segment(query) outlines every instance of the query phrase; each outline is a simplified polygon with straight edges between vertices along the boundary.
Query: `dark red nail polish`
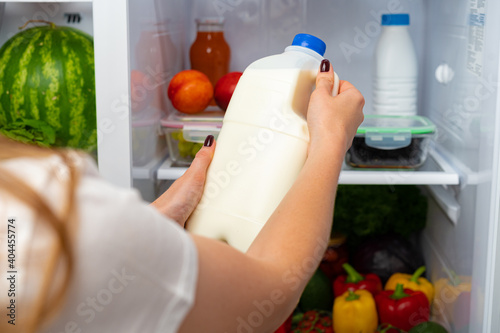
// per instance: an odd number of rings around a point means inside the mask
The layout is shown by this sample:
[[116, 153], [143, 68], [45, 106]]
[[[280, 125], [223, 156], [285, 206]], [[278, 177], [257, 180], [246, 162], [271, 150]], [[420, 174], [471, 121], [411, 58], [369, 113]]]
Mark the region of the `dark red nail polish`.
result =
[[205, 143], [204, 141], [204, 146], [207, 147], [211, 147], [214, 141], [214, 136], [212, 135], [208, 135], [206, 138]]
[[330, 63], [328, 59], [324, 59], [321, 61], [320, 70], [322, 72], [329, 72], [330, 68]]

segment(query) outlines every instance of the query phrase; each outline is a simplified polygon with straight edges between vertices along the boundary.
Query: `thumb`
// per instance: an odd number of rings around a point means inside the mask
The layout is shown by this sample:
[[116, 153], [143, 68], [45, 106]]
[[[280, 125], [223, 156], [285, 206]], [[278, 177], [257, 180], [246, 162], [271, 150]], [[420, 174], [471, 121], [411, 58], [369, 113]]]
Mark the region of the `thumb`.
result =
[[326, 93], [331, 96], [334, 87], [335, 81], [335, 77], [333, 69], [328, 59], [323, 59], [321, 63], [319, 72], [316, 78], [316, 90], [317, 90], [323, 93]]
[[215, 148], [215, 140], [213, 135], [209, 135], [206, 139], [203, 147], [199, 150], [191, 164], [188, 170], [191, 173], [198, 174], [199, 176], [203, 175], [204, 176], [212, 160], [214, 154]]

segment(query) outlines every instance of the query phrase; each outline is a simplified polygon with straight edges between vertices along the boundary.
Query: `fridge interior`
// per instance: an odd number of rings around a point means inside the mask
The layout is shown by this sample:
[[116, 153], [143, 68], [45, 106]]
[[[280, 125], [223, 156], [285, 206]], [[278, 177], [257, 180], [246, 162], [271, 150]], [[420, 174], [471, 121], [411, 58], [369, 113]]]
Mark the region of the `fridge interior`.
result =
[[[428, 276], [434, 283], [440, 279], [453, 280], [455, 274], [472, 283], [472, 295], [460, 314], [454, 313], [453, 297], [448, 294], [437, 295], [433, 308], [432, 316], [453, 331], [486, 332], [498, 327], [499, 308], [491, 301], [498, 293], [498, 286], [493, 283], [494, 251], [498, 232], [497, 223], [495, 189], [496, 180], [498, 120], [496, 115], [499, 49], [499, 42], [495, 35], [500, 26], [485, 14], [497, 12], [499, 6], [491, 1], [399, 1], [365, 0], [309, 1], [305, 0], [277, 1], [253, 0], [227, 1], [156, 1], [149, 4], [130, 2], [130, 46], [137, 45], [140, 12], [156, 16], [158, 21], [166, 24], [172, 42], [167, 43], [166, 72], [169, 78], [180, 70], [190, 68], [189, 49], [196, 36], [195, 18], [223, 16], [225, 20], [224, 35], [231, 48], [230, 71], [243, 71], [252, 61], [271, 54], [281, 53], [296, 33], [307, 32], [324, 40], [327, 45], [325, 57], [329, 59], [340, 78], [350, 81], [362, 92], [366, 101], [364, 112], [370, 115], [372, 102], [371, 89], [372, 59], [380, 28], [381, 13], [409, 13], [411, 18], [409, 30], [417, 52], [419, 71], [418, 114], [429, 117], [438, 127], [438, 135], [434, 141], [431, 161], [415, 172], [399, 172], [365, 171], [361, 173], [344, 168], [340, 183], [389, 184], [420, 184], [429, 198], [427, 225], [419, 240], [428, 268]], [[184, 171], [167, 159], [156, 172], [159, 180], [177, 178]], [[163, 110], [167, 114], [173, 110], [167, 98]], [[138, 63], [131, 48], [131, 67]]]
[[[243, 71], [251, 62], [267, 55], [281, 53], [296, 33], [307, 32], [320, 38], [327, 43], [325, 58], [329, 59], [340, 78], [352, 82], [365, 96], [365, 113], [370, 115], [372, 102], [371, 91], [372, 59], [380, 28], [381, 13], [409, 13], [411, 18], [409, 30], [417, 52], [419, 71], [418, 113], [431, 119], [439, 128], [427, 163], [417, 171], [361, 171], [344, 168], [339, 183], [348, 184], [418, 184], [429, 198], [427, 225], [418, 240], [425, 258], [429, 280], [453, 279], [453, 273], [471, 282], [472, 292], [459, 321], [453, 311], [453, 297], [447, 294], [437, 295], [431, 315], [453, 332], [491, 332], [500, 328], [500, 305], [493, 300], [500, 298], [499, 276], [500, 260], [494, 253], [499, 247], [498, 209], [499, 187], [498, 171], [500, 131], [498, 115], [499, 23], [492, 13], [500, 13], [500, 4], [494, 1], [476, 0], [355, 0], [276, 0], [165, 0], [135, 1], [118, 1], [116, 13], [102, 13], [97, 11], [112, 8], [101, 4], [86, 2], [36, 3], [4, 2], [0, 33], [0, 44], [4, 43], [28, 17], [48, 19], [57, 24], [74, 26], [96, 37], [96, 60], [101, 54], [97, 49], [105, 44], [103, 23], [105, 15], [126, 15], [125, 21], [108, 17], [109, 22], [127, 24], [106, 29], [126, 29], [127, 43], [117, 43], [120, 51], [126, 45], [126, 54], [118, 63], [128, 63], [114, 80], [118, 83], [125, 77], [129, 79], [112, 94], [120, 99], [124, 96], [129, 115], [123, 127], [129, 132], [114, 131], [126, 141], [108, 139], [99, 156], [103, 171], [107, 152], [117, 148], [129, 153], [128, 164], [134, 186], [139, 189], [146, 200], [151, 200], [186, 170], [186, 166], [178, 166], [169, 159], [164, 136], [158, 120], [174, 112], [166, 93], [169, 81], [179, 71], [190, 68], [189, 49], [196, 35], [195, 19], [201, 17], [224, 17], [224, 35], [231, 49], [230, 71]], [[103, 77], [112, 76], [96, 63], [97, 96], [104, 95]], [[142, 71], [139, 88], [131, 92], [132, 71]], [[98, 99], [98, 116], [102, 109]]]

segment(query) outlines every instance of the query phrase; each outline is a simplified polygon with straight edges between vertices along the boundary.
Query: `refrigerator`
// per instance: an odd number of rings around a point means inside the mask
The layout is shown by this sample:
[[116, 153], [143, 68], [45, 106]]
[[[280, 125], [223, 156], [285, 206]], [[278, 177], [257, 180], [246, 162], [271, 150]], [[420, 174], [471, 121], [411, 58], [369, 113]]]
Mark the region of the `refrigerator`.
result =
[[[376, 43], [381, 32], [380, 17], [387, 13], [410, 13], [409, 31], [417, 53], [418, 65], [418, 114], [430, 118], [436, 125], [438, 134], [433, 140], [428, 159], [422, 167], [412, 171], [360, 170], [344, 167], [340, 176], [340, 184], [418, 185], [428, 198], [427, 224], [419, 238], [419, 246], [426, 261], [428, 278], [433, 282], [454, 279], [454, 273], [470, 283], [471, 293], [459, 315], [450, 310], [456, 298], [450, 290], [437, 295], [431, 315], [452, 332], [487, 333], [500, 331], [500, 95], [498, 90], [500, 50], [500, 2], [491, 0], [115, 0], [64, 1], [6, 1], [0, 3], [0, 44], [4, 43], [29, 19], [47, 20], [59, 25], [73, 26], [94, 37], [98, 147], [97, 158], [100, 174], [116, 186], [137, 188], [145, 199], [150, 201], [186, 171], [188, 165], [175, 162], [166, 140], [166, 135], [160, 120], [175, 111], [167, 96], [168, 83], [175, 74], [190, 67], [189, 49], [196, 36], [195, 19], [202, 17], [222, 17], [224, 21], [224, 36], [231, 49], [230, 71], [242, 71], [253, 61], [268, 55], [281, 53], [297, 33], [309, 33], [322, 39], [327, 44], [326, 55], [339, 77], [354, 84], [365, 97], [364, 114], [372, 113], [372, 63]], [[149, 83], [144, 91], [133, 91], [134, 70], [145, 73]]]

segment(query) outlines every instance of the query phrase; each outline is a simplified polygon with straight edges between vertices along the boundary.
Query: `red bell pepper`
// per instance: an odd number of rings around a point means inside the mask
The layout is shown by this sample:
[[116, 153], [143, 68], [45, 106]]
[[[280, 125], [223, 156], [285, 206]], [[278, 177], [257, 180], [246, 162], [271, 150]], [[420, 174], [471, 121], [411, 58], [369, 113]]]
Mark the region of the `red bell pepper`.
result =
[[405, 331], [409, 330], [420, 323], [428, 321], [430, 309], [429, 302], [425, 294], [420, 291], [415, 291], [408, 289], [404, 289], [402, 284], [397, 284], [396, 289], [381, 291], [375, 298], [377, 308], [380, 322], [390, 324]]
[[361, 289], [364, 289], [370, 292], [374, 297], [378, 292], [382, 291], [382, 284], [380, 279], [377, 275], [373, 274], [369, 274], [363, 275], [357, 272], [353, 267], [346, 263], [342, 265], [347, 274], [347, 275], [338, 276], [334, 282], [334, 294], [336, 298], [341, 295], [347, 291], [353, 291]]

